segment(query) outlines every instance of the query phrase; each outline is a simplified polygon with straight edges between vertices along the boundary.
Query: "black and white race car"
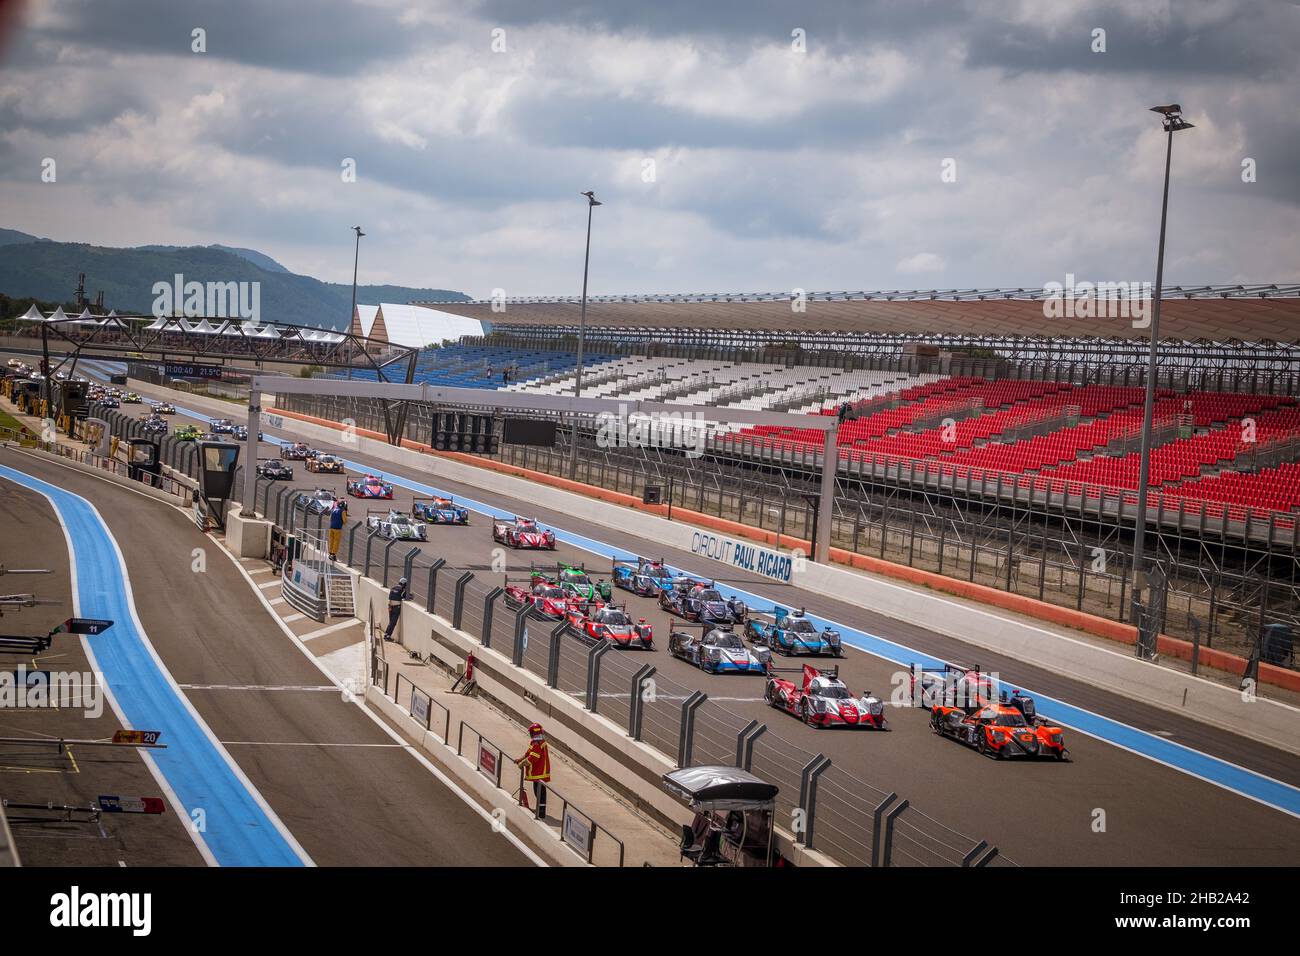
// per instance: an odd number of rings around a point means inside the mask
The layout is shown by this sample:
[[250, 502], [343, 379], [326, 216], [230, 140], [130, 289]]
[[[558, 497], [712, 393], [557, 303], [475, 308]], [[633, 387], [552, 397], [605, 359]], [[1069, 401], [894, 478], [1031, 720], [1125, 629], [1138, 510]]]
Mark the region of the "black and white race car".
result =
[[388, 539], [415, 541], [427, 541], [427, 526], [422, 522], [417, 522], [404, 512], [394, 509], [387, 511], [367, 511], [367, 528], [378, 529], [379, 536]]
[[291, 480], [293, 476], [293, 471], [292, 467], [279, 459], [263, 459], [258, 462], [256, 470], [258, 476], [271, 480]]

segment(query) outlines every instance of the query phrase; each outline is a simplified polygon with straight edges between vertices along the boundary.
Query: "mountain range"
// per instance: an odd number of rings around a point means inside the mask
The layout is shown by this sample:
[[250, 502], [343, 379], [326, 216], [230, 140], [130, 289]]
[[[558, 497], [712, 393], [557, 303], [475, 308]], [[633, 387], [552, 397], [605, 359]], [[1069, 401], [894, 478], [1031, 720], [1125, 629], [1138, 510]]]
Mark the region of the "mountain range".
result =
[[[149, 314], [154, 300], [154, 282], [171, 282], [178, 273], [188, 282], [260, 282], [260, 307], [263, 320], [340, 329], [349, 325], [352, 290], [351, 284], [331, 283], [294, 273], [258, 250], [217, 245], [201, 246], [150, 245], [126, 248], [106, 247], [44, 239], [15, 230], [0, 228], [0, 291], [16, 299], [24, 297], [63, 302], [72, 298], [79, 273], [85, 273], [85, 295], [93, 301], [102, 289], [105, 308], [124, 313]], [[417, 300], [468, 301], [468, 295], [450, 290], [383, 285], [357, 285], [357, 303], [375, 305], [386, 302], [404, 303]]]

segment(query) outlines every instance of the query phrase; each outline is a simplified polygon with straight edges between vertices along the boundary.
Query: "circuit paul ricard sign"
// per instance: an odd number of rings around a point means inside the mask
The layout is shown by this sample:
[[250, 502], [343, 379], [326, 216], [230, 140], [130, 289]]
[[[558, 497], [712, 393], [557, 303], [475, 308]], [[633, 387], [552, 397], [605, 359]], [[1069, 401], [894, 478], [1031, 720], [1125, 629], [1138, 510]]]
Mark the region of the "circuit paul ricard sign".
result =
[[761, 545], [700, 530], [694, 530], [691, 536], [690, 549], [693, 553], [716, 560], [733, 567], [759, 574], [774, 580], [789, 583], [799, 556], [768, 548]]

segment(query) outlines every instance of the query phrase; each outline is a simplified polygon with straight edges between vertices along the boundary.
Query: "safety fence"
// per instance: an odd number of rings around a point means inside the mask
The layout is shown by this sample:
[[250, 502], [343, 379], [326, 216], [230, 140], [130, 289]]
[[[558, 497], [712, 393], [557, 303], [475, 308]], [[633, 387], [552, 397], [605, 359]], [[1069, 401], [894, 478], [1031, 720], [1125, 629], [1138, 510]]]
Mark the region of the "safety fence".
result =
[[[719, 764], [744, 767], [778, 785], [777, 811], [799, 843], [847, 865], [894, 865], [896, 861], [921, 861], [921, 865], [983, 865], [998, 856], [985, 842], [959, 833], [908, 806], [890, 816], [881, 811], [881, 801], [890, 794], [865, 782], [852, 771], [833, 766], [829, 757], [800, 748], [770, 731], [766, 725], [732, 712], [703, 693], [658, 674], [653, 656], [615, 649], [609, 642], [590, 642], [567, 623], [543, 618], [529, 605], [511, 607], [497, 575], [481, 564], [459, 568], [411, 543], [383, 539], [357, 522], [346, 533], [338, 560], [386, 586], [406, 576], [412, 601], [543, 680], [550, 687], [609, 720], [631, 738], [649, 744], [680, 766]], [[372, 661], [371, 680], [389, 696], [400, 693], [386, 663]], [[898, 851], [887, 852], [885, 837], [896, 830]], [[267, 482], [259, 478], [259, 500], [265, 500]]]
[[[547, 822], [559, 823], [561, 842], [588, 863], [599, 866], [623, 866], [625, 861], [625, 844], [555, 787], [547, 783]], [[439, 737], [445, 745], [452, 746], [451, 712], [430, 694], [399, 672], [395, 672], [374, 646], [370, 658], [370, 680], [387, 697], [406, 710], [413, 721]], [[458, 756], [470, 764], [497, 789], [507, 793], [525, 806], [531, 790], [524, 778], [524, 772], [504, 748], [491, 740], [467, 721], [461, 719], [457, 723], [454, 745]], [[535, 803], [530, 806], [536, 818], [541, 806]]]

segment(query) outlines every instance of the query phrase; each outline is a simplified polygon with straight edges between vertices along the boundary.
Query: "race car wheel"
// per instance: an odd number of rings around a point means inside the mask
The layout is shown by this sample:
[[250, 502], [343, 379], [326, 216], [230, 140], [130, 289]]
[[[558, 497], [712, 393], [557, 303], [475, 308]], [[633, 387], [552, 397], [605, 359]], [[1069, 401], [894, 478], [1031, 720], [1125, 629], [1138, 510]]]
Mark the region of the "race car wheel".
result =
[[985, 735], [981, 734], [978, 739], [977, 748], [980, 753], [985, 756], [990, 756], [989, 746]]
[[772, 706], [776, 705], [777, 699], [774, 685], [770, 680], [765, 688], [764, 697], [766, 703]]
[[806, 700], [801, 702], [801, 718], [810, 726], [815, 726], [815, 725], [811, 709]]
[[942, 735], [941, 719], [940, 714], [936, 711], [932, 709], [930, 716], [930, 721], [931, 727], [934, 733]]

